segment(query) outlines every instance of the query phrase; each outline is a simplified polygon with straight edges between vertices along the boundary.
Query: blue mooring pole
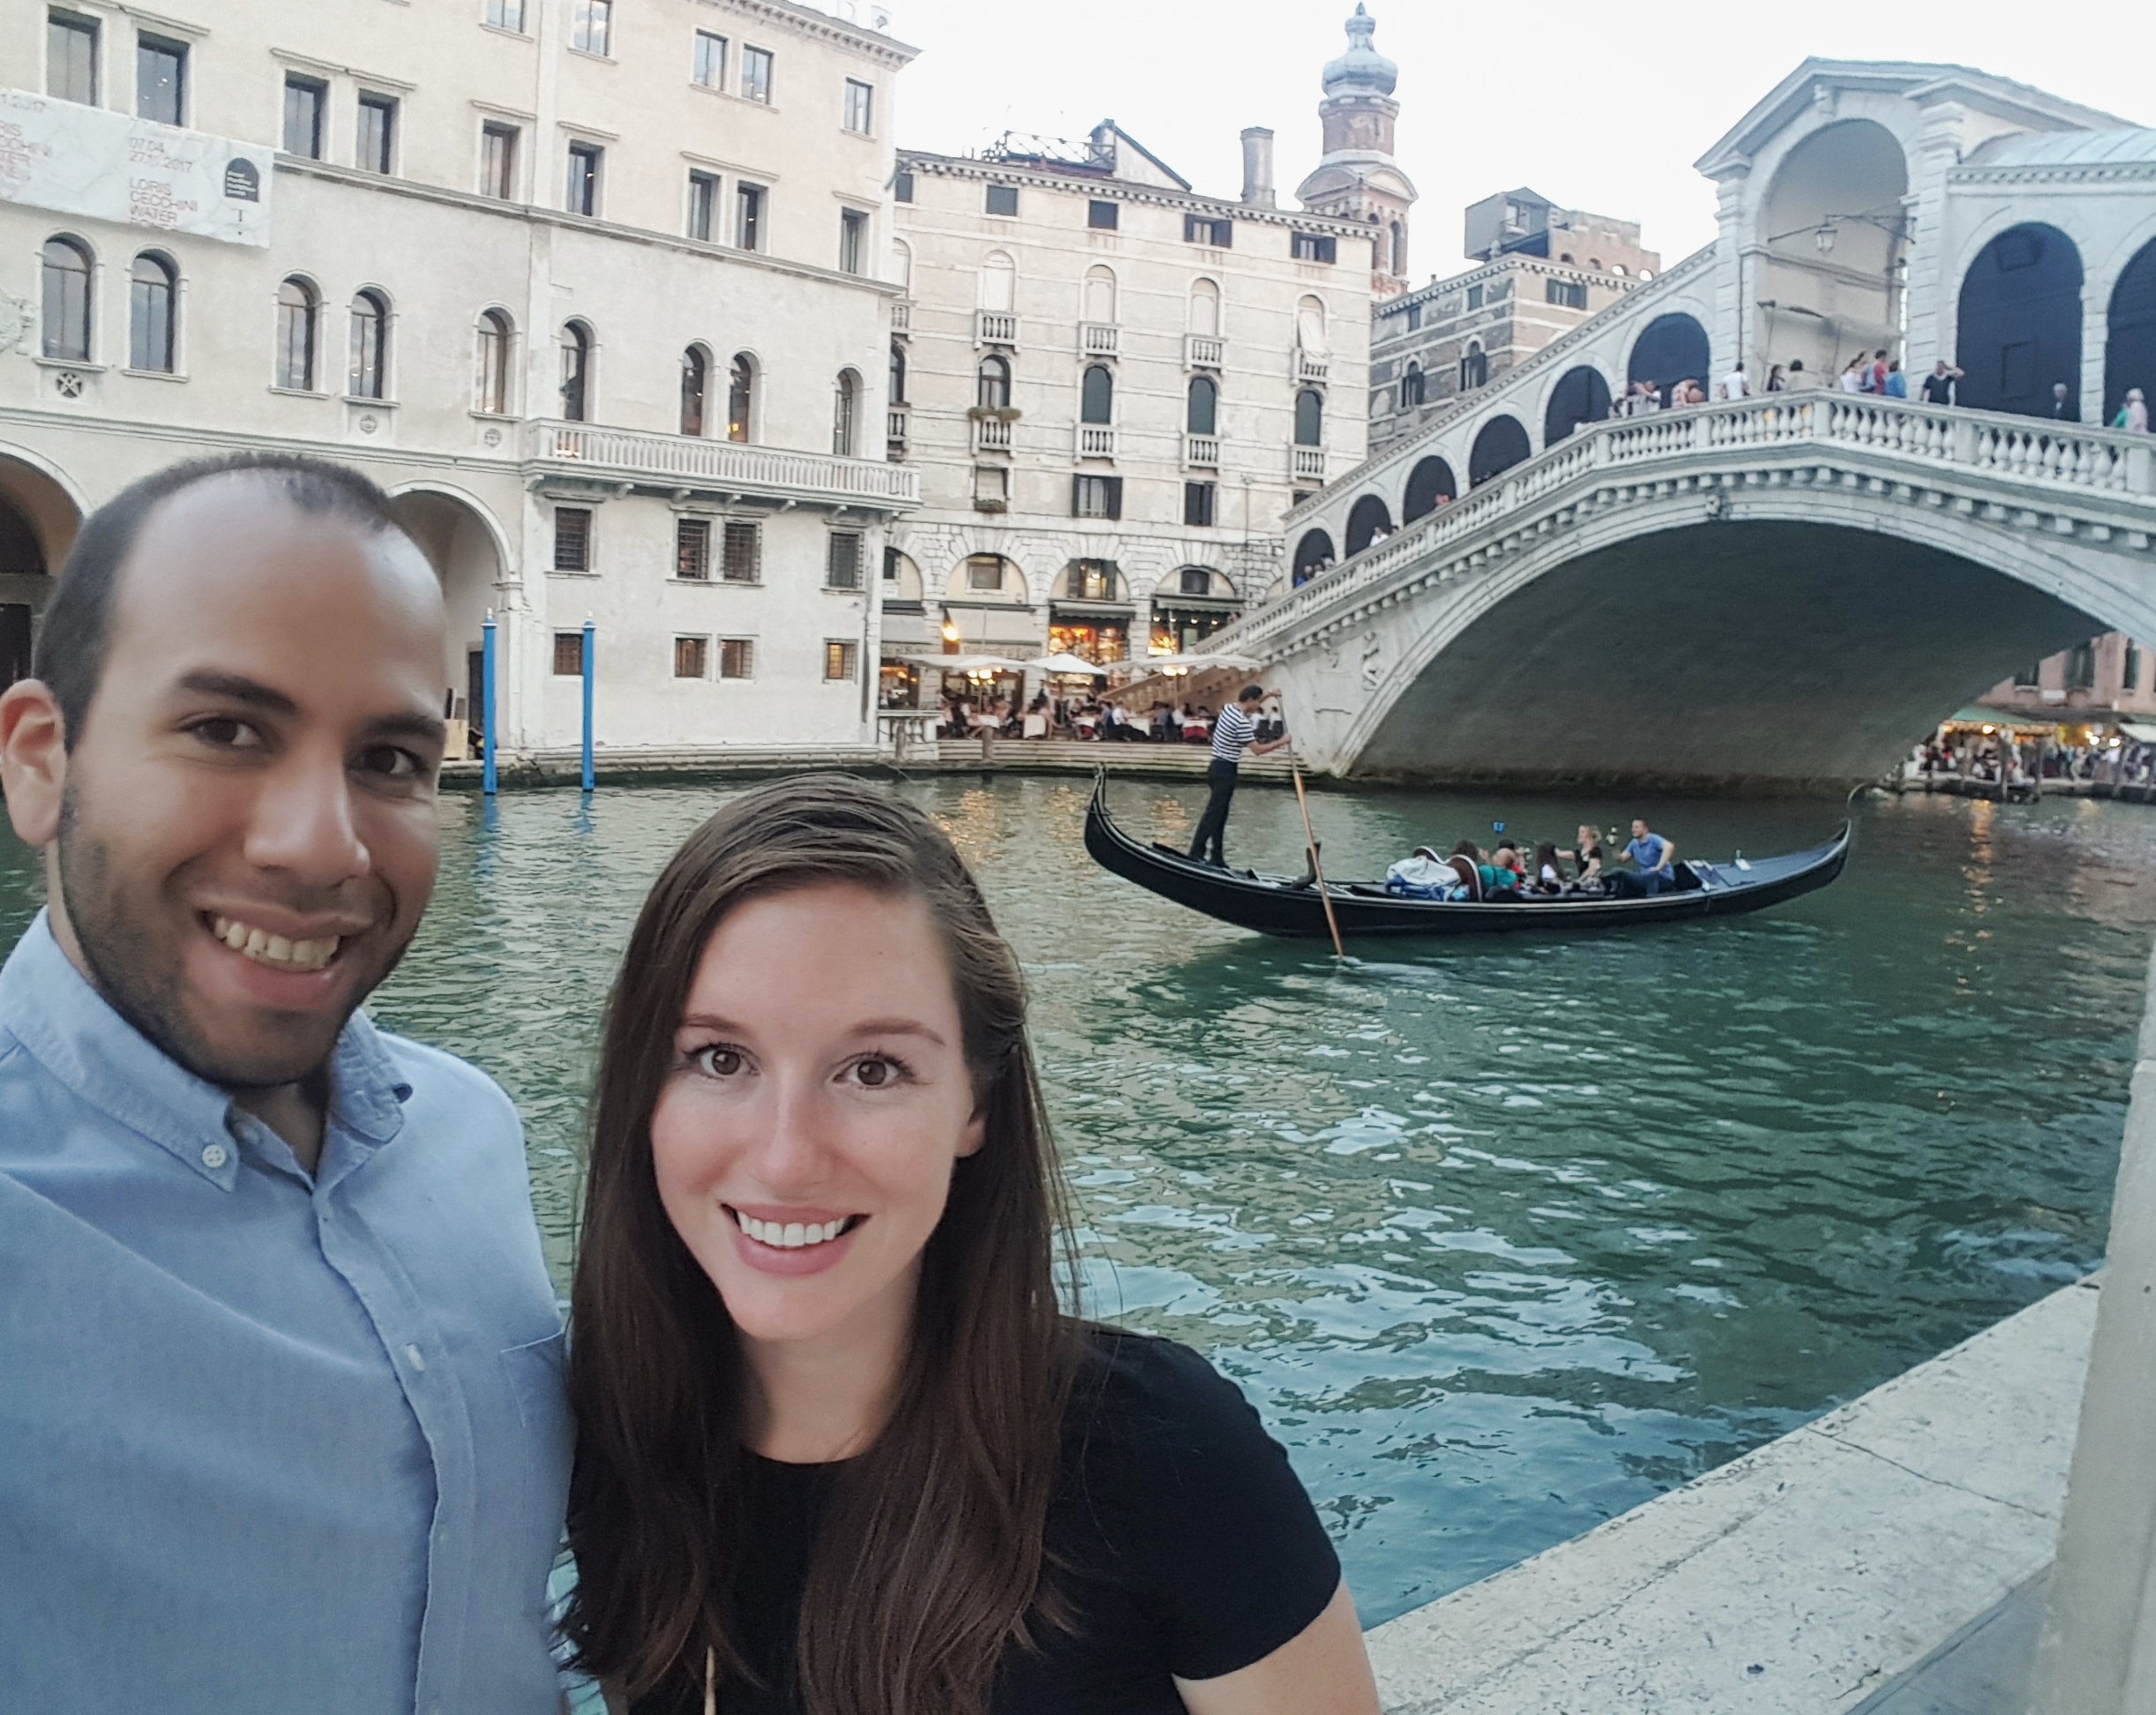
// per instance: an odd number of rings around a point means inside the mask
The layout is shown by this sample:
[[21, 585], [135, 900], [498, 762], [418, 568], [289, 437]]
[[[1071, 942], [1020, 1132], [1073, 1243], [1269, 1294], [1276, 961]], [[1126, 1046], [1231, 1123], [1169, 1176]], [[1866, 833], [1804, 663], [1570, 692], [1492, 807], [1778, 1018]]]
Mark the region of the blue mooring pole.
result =
[[483, 624], [482, 719], [483, 723], [483, 793], [491, 796], [497, 792], [498, 780], [496, 757], [497, 717], [497, 623], [490, 608]]
[[581, 790], [588, 794], [595, 788], [593, 748], [593, 723], [595, 654], [595, 626], [588, 616], [582, 628], [581, 667], [582, 721], [581, 750]]

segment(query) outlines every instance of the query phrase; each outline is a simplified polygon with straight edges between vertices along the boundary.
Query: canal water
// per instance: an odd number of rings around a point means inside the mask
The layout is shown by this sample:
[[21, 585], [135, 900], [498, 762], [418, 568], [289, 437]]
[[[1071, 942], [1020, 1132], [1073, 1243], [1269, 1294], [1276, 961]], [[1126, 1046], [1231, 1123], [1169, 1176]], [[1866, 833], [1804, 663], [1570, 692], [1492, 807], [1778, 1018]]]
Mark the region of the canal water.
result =
[[[1947, 798], [1862, 800], [1853, 858], [1831, 889], [1753, 918], [1583, 939], [1352, 945], [1344, 964], [1325, 946], [1267, 941], [1179, 910], [1097, 870], [1082, 849], [1082, 783], [1009, 777], [902, 787], [951, 829], [1031, 975], [1036, 1038], [1081, 1226], [1090, 1310], [1195, 1345], [1244, 1387], [1286, 1446], [1337, 1539], [1366, 1623], [1382, 1620], [1568, 1538], [1887, 1379], [2085, 1270], [2099, 1261], [2156, 902], [2156, 811], [2066, 799], [2006, 809]], [[596, 1018], [635, 907], [665, 855], [728, 792], [685, 787], [446, 798], [443, 876], [434, 910], [376, 1016], [487, 1067], [525, 1113], [536, 1202], [557, 1278], [566, 1280], [578, 1182], [576, 1150]], [[1416, 844], [1511, 830], [1558, 839], [1584, 816], [1609, 828], [1641, 806], [1619, 802], [1325, 792], [1312, 799], [1333, 874], [1371, 874]], [[1644, 806], [1689, 855], [1763, 854], [1815, 843], [1839, 820], [1835, 805], [1674, 801]], [[1230, 850], [1238, 861], [1298, 869], [1300, 830], [1291, 794], [1250, 787], [1237, 800]], [[1145, 835], [1187, 838], [1203, 789], [1128, 782], [1113, 788], [1118, 819]], [[30, 856], [0, 834], [0, 946], [11, 945], [38, 898]]]

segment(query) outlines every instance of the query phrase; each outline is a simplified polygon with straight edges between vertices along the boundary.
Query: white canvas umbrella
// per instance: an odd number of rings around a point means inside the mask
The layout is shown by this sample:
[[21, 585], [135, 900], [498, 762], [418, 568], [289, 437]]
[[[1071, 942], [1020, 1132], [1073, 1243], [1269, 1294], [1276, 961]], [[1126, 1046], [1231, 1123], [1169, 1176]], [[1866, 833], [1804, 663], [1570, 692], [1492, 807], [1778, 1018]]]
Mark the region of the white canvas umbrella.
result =
[[1066, 651], [1052, 655], [1029, 664], [1052, 675], [1079, 675], [1095, 678], [1105, 672], [1107, 668]]

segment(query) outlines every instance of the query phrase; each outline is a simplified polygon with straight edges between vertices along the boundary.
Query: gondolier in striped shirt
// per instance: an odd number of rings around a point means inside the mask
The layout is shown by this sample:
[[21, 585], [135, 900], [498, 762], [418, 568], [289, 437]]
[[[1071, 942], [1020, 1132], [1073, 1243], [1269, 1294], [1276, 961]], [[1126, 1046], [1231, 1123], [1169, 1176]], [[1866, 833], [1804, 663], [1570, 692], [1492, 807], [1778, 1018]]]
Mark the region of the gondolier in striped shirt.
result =
[[1244, 686], [1235, 703], [1224, 707], [1215, 723], [1208, 775], [1210, 794], [1188, 853], [1192, 858], [1225, 866], [1224, 836], [1230, 807], [1236, 787], [1239, 763], [1246, 749], [1261, 756], [1290, 742], [1285, 735], [1263, 744], [1255, 743], [1256, 715], [1266, 693], [1255, 684]]

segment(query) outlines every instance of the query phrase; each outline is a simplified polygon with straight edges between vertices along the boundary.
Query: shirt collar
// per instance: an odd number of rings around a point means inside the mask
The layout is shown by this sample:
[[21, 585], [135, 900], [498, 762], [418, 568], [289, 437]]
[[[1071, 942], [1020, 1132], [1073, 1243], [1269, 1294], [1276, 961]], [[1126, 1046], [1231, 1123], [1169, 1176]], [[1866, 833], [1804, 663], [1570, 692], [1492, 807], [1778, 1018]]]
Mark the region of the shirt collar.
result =
[[[11, 1035], [78, 1097], [170, 1151], [195, 1172], [229, 1190], [237, 1174], [236, 1150], [206, 1149], [206, 1139], [227, 1137], [233, 1105], [229, 1093], [198, 1077], [166, 1055], [116, 1012], [67, 957], [51, 931], [48, 912], [41, 910], [0, 970], [0, 1031]], [[331, 1055], [329, 1127], [345, 1131], [368, 1151], [390, 1141], [400, 1131], [411, 1086], [401, 1079], [378, 1033], [363, 1013], [356, 1013], [341, 1033]]]

